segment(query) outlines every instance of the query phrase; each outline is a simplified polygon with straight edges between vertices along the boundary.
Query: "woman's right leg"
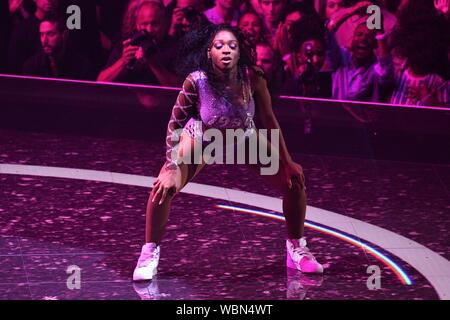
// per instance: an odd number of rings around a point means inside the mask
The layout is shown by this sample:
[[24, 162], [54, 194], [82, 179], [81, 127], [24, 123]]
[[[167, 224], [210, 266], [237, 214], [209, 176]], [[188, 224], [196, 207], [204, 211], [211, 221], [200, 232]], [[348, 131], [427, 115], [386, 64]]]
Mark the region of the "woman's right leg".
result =
[[[152, 201], [156, 192], [154, 187], [149, 196], [146, 213], [146, 242], [143, 246], [135, 269], [133, 273], [133, 281], [151, 280], [156, 274], [160, 255], [160, 243], [164, 233], [169, 214], [171, 202], [175, 194], [179, 192], [201, 169], [205, 164], [202, 157], [201, 164], [189, 164], [193, 162], [182, 161], [179, 165], [180, 170], [175, 170], [175, 185], [177, 189], [175, 192], [166, 196], [164, 201], [160, 203], [159, 194], [155, 202]], [[187, 152], [191, 152], [188, 154], [195, 154], [194, 150], [200, 146], [197, 141], [182, 133], [177, 156], [182, 157]], [[159, 177], [164, 174], [165, 168], [163, 167], [160, 172]]]
[[[181, 185], [178, 191], [166, 197], [160, 205], [158, 201], [152, 202], [156, 188], [153, 188], [149, 195], [146, 213], [146, 243], [155, 243], [159, 245], [163, 236], [168, 219], [170, 210], [171, 202], [175, 195], [204, 167], [205, 163], [202, 158], [202, 164], [186, 163], [183, 161], [179, 166], [180, 170], [177, 170], [177, 185]], [[179, 148], [179, 156], [182, 156], [186, 154], [194, 154], [194, 148], [200, 147], [197, 142], [187, 135], [183, 133], [181, 137]], [[160, 176], [164, 171], [164, 167], [160, 171]]]
[[[146, 216], [146, 242], [143, 246], [135, 269], [133, 273], [133, 281], [144, 281], [151, 280], [157, 273], [157, 268], [159, 263], [160, 253], [160, 243], [164, 233], [169, 214], [172, 199], [201, 169], [205, 164], [203, 157], [198, 165], [190, 161], [182, 161], [179, 165], [180, 170], [175, 170], [175, 186], [172, 188], [176, 188], [172, 194], [168, 194], [160, 204], [159, 194], [155, 202], [152, 201], [156, 192], [154, 187], [150, 194], [147, 205]], [[187, 134], [183, 133], [179, 142], [178, 157], [185, 158], [184, 155], [195, 154], [196, 149], [202, 151], [200, 143], [191, 138]], [[165, 168], [160, 169], [159, 177], [164, 174]]]

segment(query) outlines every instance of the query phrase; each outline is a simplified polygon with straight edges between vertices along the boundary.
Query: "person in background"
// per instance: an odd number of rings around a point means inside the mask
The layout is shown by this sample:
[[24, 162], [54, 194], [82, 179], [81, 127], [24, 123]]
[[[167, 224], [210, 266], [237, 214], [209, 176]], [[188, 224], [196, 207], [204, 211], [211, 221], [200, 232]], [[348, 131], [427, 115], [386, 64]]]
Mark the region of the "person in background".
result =
[[317, 11], [321, 17], [325, 20], [330, 19], [333, 14], [344, 7], [344, 0], [316, 0], [315, 2], [315, 6]]
[[40, 23], [43, 19], [55, 13], [58, 6], [58, 0], [34, 0], [36, 7], [35, 13], [28, 18], [24, 20], [14, 28], [11, 35], [8, 53], [8, 72], [15, 74], [20, 74], [24, 63], [30, 57], [38, 52], [42, 49], [40, 41], [39, 29]]
[[[344, 48], [331, 48], [333, 67], [333, 79], [332, 96], [334, 99], [347, 100], [372, 101], [377, 102], [385, 100], [386, 90], [392, 86], [394, 81], [394, 73], [392, 59], [387, 45], [386, 36], [382, 30], [369, 30], [364, 20], [357, 26], [354, 32], [350, 51]], [[376, 57], [375, 50], [378, 47], [380, 55]]]
[[95, 80], [95, 75], [92, 63], [83, 55], [67, 50], [67, 40], [68, 32], [65, 26], [65, 21], [52, 18], [47, 18], [40, 22], [40, 38], [42, 49], [40, 52], [34, 55], [25, 62], [23, 69], [23, 74], [27, 75], [43, 77], [59, 78], [83, 80]]
[[271, 93], [272, 99], [276, 97], [280, 91], [285, 79], [281, 60], [279, 56], [268, 43], [264, 42], [256, 43], [256, 65], [261, 68], [264, 72], [267, 81], [269, 92]]
[[266, 42], [267, 36], [264, 32], [264, 30], [261, 18], [254, 12], [250, 11], [241, 16], [238, 24], [240, 31], [244, 34], [245, 38], [245, 42], [247, 43], [247, 47], [249, 48], [250, 54], [255, 61], [257, 56], [256, 48], [256, 44], [262, 42]]
[[396, 80], [396, 85], [390, 101], [394, 104], [419, 105], [450, 106], [448, 94], [448, 58], [447, 51], [449, 44], [448, 34], [443, 30], [448, 30], [448, 22], [435, 9], [432, 2], [425, 0], [410, 1], [399, 14], [399, 22], [392, 36], [392, 44], [399, 55], [405, 57], [405, 67]]
[[264, 27], [267, 32], [269, 37], [269, 41], [272, 46], [274, 45], [276, 33], [278, 29], [279, 25], [281, 21], [281, 15], [287, 3], [287, 0], [259, 0], [259, 4], [264, 24]]
[[228, 24], [232, 26], [238, 26], [240, 1], [236, 0], [215, 0], [215, 6], [212, 8], [205, 11], [204, 14], [211, 23], [216, 24]]
[[[280, 18], [280, 22], [277, 29], [273, 45], [274, 48], [283, 60], [288, 66], [291, 62], [291, 54], [293, 50], [293, 46], [294, 38], [291, 28], [292, 25], [303, 17], [309, 16], [313, 16], [313, 19], [319, 20], [319, 17], [315, 11], [312, 5], [310, 5], [306, 2], [296, 2], [287, 5], [282, 12]], [[317, 25], [319, 29], [322, 29], [322, 26]]]
[[176, 49], [173, 43], [167, 35], [168, 25], [165, 9], [162, 4], [154, 1], [146, 1], [138, 3], [130, 3], [124, 22], [123, 29], [123, 35], [126, 40], [118, 44], [112, 52], [104, 70], [100, 72], [97, 81], [120, 82], [170, 86], [179, 86], [180, 82], [174, 71], [174, 64], [176, 53]]
[[283, 89], [283, 93], [291, 95], [312, 97], [331, 98], [331, 73], [321, 71], [326, 59], [327, 53], [327, 46], [325, 37], [326, 31], [321, 19], [317, 16], [310, 15], [302, 18], [292, 26], [294, 40], [294, 68], [293, 73], [285, 84]]
[[266, 41], [265, 40], [265, 37], [262, 19], [254, 12], [248, 12], [243, 14], [239, 20], [238, 24], [239, 28], [250, 42], [254, 44]]
[[327, 22], [328, 28], [334, 32], [334, 37], [337, 43], [343, 48], [350, 49], [352, 44], [354, 32], [357, 26], [364, 22], [367, 22], [368, 15], [367, 14], [367, 7], [376, 3], [381, 8], [382, 22], [383, 26], [382, 27], [384, 33], [388, 36], [392, 31], [397, 21], [396, 17], [385, 8], [382, 4], [375, 1], [362, 1], [359, 0], [355, 1], [350, 1], [350, 6], [338, 9], [328, 18]]
[[192, 29], [201, 28], [205, 26], [210, 23], [203, 13], [201, 13], [202, 3], [200, 0], [175, 0], [170, 7], [167, 8], [171, 14], [171, 22], [169, 30], [169, 36], [175, 39], [180, 39]]

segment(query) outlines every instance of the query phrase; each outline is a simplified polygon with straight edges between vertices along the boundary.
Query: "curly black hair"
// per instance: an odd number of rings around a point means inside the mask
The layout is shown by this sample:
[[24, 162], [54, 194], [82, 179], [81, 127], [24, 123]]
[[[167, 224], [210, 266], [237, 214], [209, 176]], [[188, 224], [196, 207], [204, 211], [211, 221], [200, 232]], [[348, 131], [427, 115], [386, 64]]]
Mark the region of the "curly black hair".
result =
[[407, 59], [407, 64], [423, 73], [436, 73], [444, 77], [448, 77], [445, 70], [447, 70], [447, 48], [449, 39], [446, 33], [446, 23], [444, 18], [437, 14], [432, 1], [426, 0], [416, 0], [411, 2], [399, 13], [398, 22], [392, 34], [391, 46], [396, 48], [400, 54]]
[[238, 63], [238, 74], [239, 80], [243, 79], [246, 68], [254, 66], [255, 62], [251, 52], [251, 45], [244, 35], [239, 29], [226, 24], [214, 25], [212, 24], [202, 29], [192, 30], [184, 36], [180, 45], [177, 65], [179, 66], [178, 71], [179, 75], [184, 78], [190, 73], [194, 71], [200, 70], [206, 73], [209, 83], [216, 93], [221, 93], [225, 85], [217, 76], [213, 68], [211, 60], [207, 56], [207, 51], [211, 48], [212, 42], [217, 33], [224, 30], [229, 31], [235, 35], [239, 43], [240, 55]]

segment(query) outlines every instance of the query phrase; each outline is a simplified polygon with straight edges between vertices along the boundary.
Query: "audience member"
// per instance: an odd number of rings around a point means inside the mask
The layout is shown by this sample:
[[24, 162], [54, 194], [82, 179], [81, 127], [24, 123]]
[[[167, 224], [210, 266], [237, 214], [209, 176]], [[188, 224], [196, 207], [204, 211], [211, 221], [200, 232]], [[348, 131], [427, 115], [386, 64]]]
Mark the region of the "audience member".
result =
[[24, 63], [27, 59], [41, 50], [41, 46], [39, 32], [40, 21], [49, 16], [57, 10], [58, 0], [34, 0], [36, 5], [36, 9], [35, 13], [23, 21], [13, 29], [10, 41], [8, 56], [8, 67], [10, 72], [20, 74]]
[[254, 44], [264, 42], [265, 38], [263, 24], [261, 19], [256, 13], [252, 12], [248, 12], [243, 14], [240, 19], [238, 24], [239, 28], [244, 34], [249, 41]]
[[443, 32], [447, 24], [443, 17], [439, 16], [432, 3], [426, 0], [416, 0], [406, 5], [401, 12], [399, 16], [399, 22], [393, 34], [392, 44], [401, 56], [405, 57], [405, 67], [398, 77], [394, 92], [391, 99], [391, 103], [397, 104], [418, 105], [449, 105], [448, 92], [448, 82], [444, 79], [448, 77], [448, 58], [447, 53], [449, 36]]
[[[99, 81], [171, 86], [180, 86], [177, 62], [181, 52], [176, 43], [184, 43], [185, 36], [191, 30], [204, 28], [211, 24], [227, 23], [239, 27], [245, 37], [245, 49], [251, 58], [263, 69], [273, 96], [279, 93], [302, 96], [378, 102], [389, 102], [397, 104], [450, 106], [450, 36], [448, 32], [450, 24], [449, 0], [187, 0], [0, 0], [0, 72], [58, 78], [95, 79]], [[367, 25], [367, 7], [375, 4], [381, 8], [382, 30], [370, 30]], [[64, 21], [70, 16], [66, 8], [75, 4], [81, 8], [81, 30], [68, 30]]]
[[180, 85], [180, 81], [173, 71], [175, 66], [173, 64], [176, 54], [173, 42], [167, 37], [168, 25], [165, 9], [162, 4], [154, 1], [144, 1], [137, 4], [130, 3], [125, 19], [123, 29], [123, 34], [126, 40], [118, 44], [111, 54], [105, 68], [99, 75], [97, 81], [122, 82], [146, 84], [175, 86]]
[[40, 39], [42, 48], [41, 52], [37, 53], [26, 61], [23, 68], [23, 74], [28, 75], [44, 77], [89, 80], [94, 80], [95, 76], [92, 65], [86, 57], [73, 51], [69, 51], [67, 47], [67, 40], [68, 32], [65, 26], [65, 22], [57, 19], [51, 19], [44, 18], [40, 24]]
[[326, 50], [325, 29], [320, 18], [316, 16], [309, 15], [302, 18], [292, 26], [292, 33], [295, 39], [294, 44], [293, 70], [290, 71], [291, 76], [284, 86], [283, 92], [290, 95], [296, 95], [314, 97], [331, 98], [331, 87], [332, 81], [330, 72], [321, 72], [326, 58]]
[[264, 21], [264, 26], [270, 38], [270, 44], [272, 45], [274, 44], [275, 36], [281, 21], [281, 15], [287, 3], [287, 0], [259, 0], [260, 9], [262, 13], [263, 23]]
[[[291, 27], [295, 22], [299, 21], [303, 17], [312, 15], [314, 20], [318, 21], [319, 18], [313, 7], [309, 5], [305, 2], [295, 2], [297, 3], [288, 4], [283, 10], [280, 16], [280, 22], [277, 29], [273, 45], [274, 48], [285, 61], [289, 60], [289, 56], [293, 49], [293, 36], [291, 31]], [[319, 28], [322, 29], [322, 25], [318, 25]]]
[[[381, 102], [386, 90], [393, 85], [394, 74], [391, 56], [387, 48], [386, 40], [380, 31], [377, 36], [375, 30], [369, 30], [365, 22], [361, 22], [355, 29], [350, 50], [341, 47], [340, 50], [332, 50], [332, 53], [337, 56], [331, 58], [334, 63], [333, 88], [332, 97], [335, 99]], [[378, 44], [380, 55], [377, 57], [374, 52]]]
[[201, 28], [205, 26], [210, 23], [209, 21], [201, 11], [202, 5], [200, 0], [175, 0], [169, 8], [168, 8], [171, 13], [171, 24], [169, 30], [169, 36], [176, 39], [180, 39], [188, 32], [193, 29]]
[[269, 44], [264, 42], [256, 43], [256, 65], [263, 69], [266, 78], [268, 82], [269, 90], [274, 97], [280, 92], [282, 85], [285, 81], [284, 76], [281, 60], [279, 56]]
[[214, 24], [229, 24], [233, 26], [237, 26], [239, 18], [239, 7], [240, 5], [238, 0], [215, 0], [215, 5], [213, 8], [209, 9], [204, 12], [205, 15], [210, 22]]
[[[350, 7], [339, 9], [332, 14], [328, 21], [329, 28], [333, 29], [335, 33], [335, 39], [340, 46], [345, 48], [350, 49], [352, 44], [354, 31], [359, 24], [366, 23], [368, 18], [367, 7], [374, 4], [374, 1], [358, 1], [353, 1], [353, 3]], [[396, 23], [396, 17], [387, 10], [379, 2], [378, 4], [381, 8], [382, 21], [384, 32], [390, 35]]]

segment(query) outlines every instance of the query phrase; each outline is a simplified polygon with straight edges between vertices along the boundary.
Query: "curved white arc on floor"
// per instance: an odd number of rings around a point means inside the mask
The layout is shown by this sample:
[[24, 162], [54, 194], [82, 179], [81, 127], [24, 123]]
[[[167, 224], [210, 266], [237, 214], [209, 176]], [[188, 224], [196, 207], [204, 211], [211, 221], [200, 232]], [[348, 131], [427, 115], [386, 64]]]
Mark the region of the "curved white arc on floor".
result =
[[[307, 215], [308, 220], [342, 231], [374, 244], [389, 252], [408, 263], [425, 277], [432, 285], [441, 299], [450, 300], [450, 262], [437, 253], [414, 241], [390, 231], [362, 221], [329, 211], [314, 207], [308, 206]], [[0, 174], [8, 174], [37, 176], [95, 181], [145, 187], [150, 188], [156, 178], [144, 176], [92, 170], [11, 164], [0, 164]], [[282, 204], [281, 199], [248, 192], [189, 182], [181, 192], [196, 195], [209, 197], [248, 205], [282, 213]]]

